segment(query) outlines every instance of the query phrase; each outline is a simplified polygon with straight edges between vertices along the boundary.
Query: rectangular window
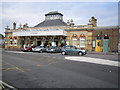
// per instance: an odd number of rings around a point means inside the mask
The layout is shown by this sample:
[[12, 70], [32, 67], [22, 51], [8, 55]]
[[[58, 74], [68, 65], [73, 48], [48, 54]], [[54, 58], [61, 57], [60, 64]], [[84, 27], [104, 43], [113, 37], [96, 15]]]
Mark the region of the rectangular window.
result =
[[10, 46], [12, 46], [12, 41], [10, 41]]
[[85, 37], [80, 37], [80, 47], [85, 47]]
[[95, 43], [96, 44], [94, 40], [93, 42], [93, 47], [95, 47]]
[[12, 46], [12, 38], [10, 38], [10, 46]]
[[77, 40], [74, 40], [73, 42], [73, 46], [76, 46], [77, 48]]
[[77, 37], [73, 37], [72, 39], [73, 43], [73, 46], [77, 46]]
[[17, 38], [14, 38], [14, 46], [17, 46]]
[[10, 38], [10, 41], [12, 41], [12, 38]]

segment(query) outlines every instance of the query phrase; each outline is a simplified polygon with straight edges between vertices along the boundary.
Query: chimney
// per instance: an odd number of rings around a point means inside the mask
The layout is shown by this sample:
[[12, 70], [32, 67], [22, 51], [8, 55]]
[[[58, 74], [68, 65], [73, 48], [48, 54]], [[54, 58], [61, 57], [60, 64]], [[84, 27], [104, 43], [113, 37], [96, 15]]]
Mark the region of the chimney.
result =
[[91, 20], [93, 27], [96, 27], [97, 25], [97, 18], [96, 20], [94, 16], [90, 18], [92, 19]]
[[70, 23], [69, 20], [67, 20], [67, 24], [69, 27]]
[[70, 21], [70, 26], [74, 26], [74, 23], [72, 18]]
[[16, 28], [16, 23], [14, 21], [13, 26], [14, 31]]

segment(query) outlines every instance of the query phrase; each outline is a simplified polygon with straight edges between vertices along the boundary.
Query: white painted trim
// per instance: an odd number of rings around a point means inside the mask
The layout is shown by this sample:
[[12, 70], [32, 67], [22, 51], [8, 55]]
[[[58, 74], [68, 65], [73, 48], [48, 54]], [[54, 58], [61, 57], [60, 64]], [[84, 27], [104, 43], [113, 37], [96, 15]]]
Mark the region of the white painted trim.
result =
[[52, 29], [47, 29], [45, 30], [29, 30], [19, 31], [13, 32], [13, 36], [60, 36], [58, 35], [66, 36], [67, 34], [67, 32], [61, 29], [51, 30]]

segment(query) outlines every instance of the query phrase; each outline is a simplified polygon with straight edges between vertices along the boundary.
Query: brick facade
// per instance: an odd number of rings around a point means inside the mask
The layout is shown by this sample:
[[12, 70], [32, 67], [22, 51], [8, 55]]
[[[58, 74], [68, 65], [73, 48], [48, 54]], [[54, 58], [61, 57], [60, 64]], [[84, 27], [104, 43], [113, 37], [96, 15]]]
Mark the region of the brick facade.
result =
[[[16, 28], [16, 23], [13, 23], [13, 29], [9, 29], [8, 25], [7, 28], [5, 30], [5, 48], [23, 48], [23, 44], [30, 44], [34, 43], [36, 45], [40, 45], [37, 43], [44, 44], [44, 46], [46, 42], [50, 45], [52, 45], [52, 42], [56, 42], [54, 40], [58, 39], [57, 40], [57, 46], [66, 45], [73, 45], [81, 49], [85, 49], [89, 51], [96, 51], [96, 44], [97, 36], [100, 36], [101, 40], [101, 44], [100, 48], [102, 52], [103, 50], [103, 41], [106, 34], [109, 38], [108, 49], [109, 47], [109, 52], [114, 52], [118, 51], [118, 41], [119, 27], [117, 26], [108, 26], [98, 27], [97, 24], [97, 19], [96, 19], [93, 17], [90, 18], [88, 25], [80, 25], [78, 26], [74, 25], [73, 20], [69, 21], [66, 23], [62, 21], [62, 16], [61, 18], [60, 16], [61, 20], [53, 20], [52, 19], [52, 23], [54, 21], [57, 23], [51, 24], [49, 23], [51, 20], [42, 22], [34, 27], [28, 27], [26, 23], [22, 28], [21, 24], [19, 28]], [[60, 29], [67, 32], [66, 36], [60, 35], [62, 36], [45, 36], [47, 35], [41, 36], [13, 36], [13, 33], [18, 31], [33, 30], [31, 31], [38, 30], [48, 30], [46, 29], [55, 30]], [[47, 14], [47, 18], [48, 20], [48, 16], [49, 14]], [[55, 13], [50, 13], [51, 14], [49, 15], [53, 14]], [[55, 26], [50, 26], [50, 25], [54, 25]], [[61, 14], [59, 13], [57, 12], [57, 14]], [[40, 42], [36, 41], [39, 40]], [[55, 14], [56, 16], [56, 11]], [[59, 25], [56, 25], [57, 24]], [[47, 26], [44, 26], [45, 25]]]

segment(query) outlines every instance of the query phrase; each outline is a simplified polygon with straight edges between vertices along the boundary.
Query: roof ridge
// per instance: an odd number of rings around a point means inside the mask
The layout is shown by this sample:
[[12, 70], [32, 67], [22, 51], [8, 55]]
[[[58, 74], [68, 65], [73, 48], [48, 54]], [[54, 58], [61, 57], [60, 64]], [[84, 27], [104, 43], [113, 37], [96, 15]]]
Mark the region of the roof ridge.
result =
[[56, 20], [45, 20], [42, 22], [34, 26], [35, 27], [50, 26], [64, 26], [68, 24], [66, 23], [62, 20], [58, 19], [54, 19]]

